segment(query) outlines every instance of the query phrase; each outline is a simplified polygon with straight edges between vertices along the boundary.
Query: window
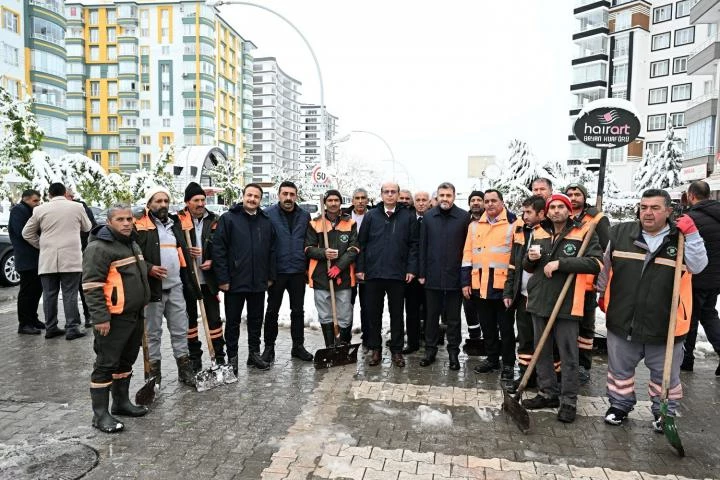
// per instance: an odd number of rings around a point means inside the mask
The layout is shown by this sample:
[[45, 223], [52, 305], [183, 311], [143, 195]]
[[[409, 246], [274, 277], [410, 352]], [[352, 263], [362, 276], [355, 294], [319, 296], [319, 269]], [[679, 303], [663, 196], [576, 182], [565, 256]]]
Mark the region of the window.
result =
[[615, 31], [625, 30], [631, 27], [631, 21], [632, 19], [630, 11], [626, 10], [626, 11], [619, 12], [616, 16]]
[[666, 127], [666, 114], [659, 114], [657, 115], [649, 115], [647, 122], [647, 130], [650, 131], [664, 130]]
[[107, 19], [107, 23], [110, 24], [115, 24], [117, 20], [117, 16], [116, 11], [115, 9], [107, 9], [106, 11]]
[[162, 55], [169, 55], [170, 53], [170, 46], [169, 46], [166, 45], [161, 47], [161, 51]]
[[169, 118], [163, 118], [162, 121], [162, 126], [165, 128], [169, 128], [171, 122]]
[[117, 96], [118, 92], [118, 83], [113, 81], [107, 83], [108, 89], [108, 96]]
[[673, 74], [684, 73], [687, 71], [687, 61], [688, 57], [686, 56], [682, 56], [684, 57], [678, 57], [673, 59]]
[[99, 82], [97, 81], [91, 81], [90, 84], [90, 92], [91, 96], [99, 96], [100, 94]]
[[[92, 117], [91, 120], [91, 127], [94, 132], [98, 132], [100, 129], [100, 118], [98, 117]], [[94, 147], [97, 148], [101, 148], [99, 147]]]
[[674, 45], [678, 46], [690, 44], [694, 42], [695, 31], [694, 27], [690, 27], [681, 29], [675, 31], [675, 40]]
[[649, 150], [653, 155], [657, 155], [657, 154], [660, 150], [662, 146], [663, 142], [648, 142], [646, 145], [646, 150]]
[[117, 117], [109, 117], [108, 120], [108, 131], [111, 132], [117, 132], [118, 128]]
[[691, 97], [691, 90], [692, 86], [691, 82], [686, 84], [676, 85], [672, 86], [671, 101], [676, 101], [689, 100]]
[[142, 136], [141, 137], [141, 144], [144, 145], [150, 145], [151, 143], [151, 141], [150, 136], [144, 135]]
[[676, 18], [686, 17], [690, 15], [690, 11], [692, 7], [699, 0], [681, 0], [676, 3], [676, 15], [675, 13]]
[[678, 112], [674, 113], [670, 113], [670, 119], [672, 126], [677, 128], [684, 127], [685, 127], [684, 120], [684, 112]]
[[108, 100], [107, 104], [108, 108], [108, 113], [111, 114], [117, 114], [118, 104], [117, 100]]
[[7, 63], [11, 65], [18, 66], [19, 64], [19, 49], [7, 44], [2, 44], [2, 51], [0, 51], [2, 55], [3, 60]]
[[171, 135], [163, 134], [160, 135], [161, 145], [165, 146], [169, 146], [171, 143]]
[[100, 52], [99, 47], [95, 46], [91, 47], [90, 48], [90, 60], [93, 61], [98, 61], [100, 57], [98, 52]]
[[627, 64], [623, 64], [619, 65], [615, 65], [613, 68], [613, 75], [612, 80], [613, 84], [625, 83], [627, 82], [628, 66]]
[[147, 153], [143, 153], [142, 155], [141, 153], [141, 163], [140, 167], [143, 168], [150, 168], [151, 160], [151, 155]]
[[91, 103], [91, 113], [98, 114], [100, 113], [100, 100], [92, 100]]
[[140, 109], [143, 110], [150, 110], [150, 101], [148, 100], [141, 100], [140, 103]]
[[146, 118], [145, 118], [143, 119], [142, 120], [142, 126], [145, 127], [150, 127], [150, 119]]
[[89, 23], [94, 25], [98, 24], [99, 20], [99, 16], [98, 12], [99, 11], [94, 9], [89, 11]]
[[658, 23], [670, 20], [672, 19], [672, 4], [661, 6], [653, 9], [653, 23]]
[[116, 42], [116, 28], [112, 27], [111, 28], [107, 28], [107, 41], [111, 43], [112, 43]]
[[107, 60], [109, 61], [113, 61], [117, 60], [117, 47], [115, 46], [108, 46], [107, 49]]
[[107, 73], [106, 78], [117, 78], [118, 74], [118, 66], [116, 65], [107, 65]]
[[90, 155], [92, 155], [92, 160], [99, 164], [101, 163], [101, 153], [99, 152], [94, 152]]
[[653, 78], [668, 75], [669, 71], [669, 60], [660, 60], [662, 61], [651, 62], [650, 67], [650, 77]]
[[651, 105], [663, 103], [667, 102], [668, 87], [663, 87], [661, 88], [649, 89], [649, 97], [648, 104]]
[[11, 11], [6, 9], [2, 9], [2, 14], [3, 28], [10, 31], [15, 33], [19, 33], [19, 15]]
[[652, 36], [651, 45], [651, 50], [654, 51], [669, 48], [670, 44], [671, 33], [669, 32], [658, 34]]
[[108, 166], [111, 168], [117, 168], [118, 166], [118, 154], [114, 152], [110, 152], [109, 154], [108, 152]]

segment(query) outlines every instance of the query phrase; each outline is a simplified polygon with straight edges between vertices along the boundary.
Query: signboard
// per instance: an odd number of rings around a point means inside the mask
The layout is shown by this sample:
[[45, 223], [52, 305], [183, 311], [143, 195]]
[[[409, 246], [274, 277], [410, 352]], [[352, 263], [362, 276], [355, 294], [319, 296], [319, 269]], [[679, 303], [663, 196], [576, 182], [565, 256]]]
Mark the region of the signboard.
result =
[[468, 178], [477, 178], [482, 177], [484, 172], [488, 166], [496, 163], [496, 158], [493, 156], [477, 155], [479, 156], [468, 156]]
[[622, 147], [634, 141], [640, 133], [641, 125], [633, 105], [627, 100], [612, 98], [607, 98], [590, 102], [580, 111], [574, 125], [573, 131], [577, 139], [588, 146], [595, 148], [610, 149]]
[[322, 167], [321, 165], [316, 165], [311, 172], [311, 181], [314, 186], [326, 186], [330, 184], [331, 177]]
[[680, 176], [681, 180], [685, 182], [694, 180], [698, 180], [703, 179], [707, 177], [707, 163], [703, 163], [703, 164], [685, 167], [681, 168]]

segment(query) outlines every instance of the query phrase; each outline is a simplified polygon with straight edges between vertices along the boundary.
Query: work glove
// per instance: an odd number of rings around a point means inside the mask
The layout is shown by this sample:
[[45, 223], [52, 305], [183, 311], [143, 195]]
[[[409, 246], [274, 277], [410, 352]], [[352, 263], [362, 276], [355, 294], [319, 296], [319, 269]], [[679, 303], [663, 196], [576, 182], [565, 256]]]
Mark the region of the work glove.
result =
[[692, 218], [687, 215], [682, 215], [677, 219], [676, 224], [677, 228], [686, 236], [696, 232], [699, 232]]
[[336, 278], [341, 272], [340, 268], [337, 266], [332, 266], [328, 271], [328, 277], [331, 278]]
[[598, 301], [598, 305], [601, 311], [604, 313], [606, 312], [606, 307], [604, 297], [599, 297]]

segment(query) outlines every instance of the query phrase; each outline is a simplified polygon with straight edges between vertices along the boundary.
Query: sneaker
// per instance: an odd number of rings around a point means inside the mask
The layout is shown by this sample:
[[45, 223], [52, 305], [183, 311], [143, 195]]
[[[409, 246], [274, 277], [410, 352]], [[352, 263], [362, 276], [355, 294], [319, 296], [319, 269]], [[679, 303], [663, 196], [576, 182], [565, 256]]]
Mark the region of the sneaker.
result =
[[474, 367], [474, 372], [478, 374], [488, 373], [493, 371], [497, 371], [500, 368], [498, 360], [492, 361], [486, 359], [482, 359], [478, 365]]
[[605, 420], [604, 418], [605, 423], [616, 426], [621, 424], [628, 416], [628, 412], [623, 411], [618, 408], [611, 406], [607, 411], [605, 415]]
[[529, 410], [548, 408], [556, 408], [560, 406], [559, 397], [551, 398], [543, 396], [539, 394], [533, 398], [522, 400], [522, 406]]
[[501, 380], [508, 380], [512, 381], [514, 378], [514, 366], [510, 365], [506, 365], [502, 367], [501, 376], [500, 375]]
[[558, 421], [565, 423], [573, 423], [576, 417], [576, 407], [572, 405], [566, 404], [562, 404], [558, 410], [557, 417]]
[[654, 414], [654, 419], [652, 423], [652, 425], [654, 432], [661, 434], [663, 433], [664, 422], [663, 421], [662, 416], [658, 414]]

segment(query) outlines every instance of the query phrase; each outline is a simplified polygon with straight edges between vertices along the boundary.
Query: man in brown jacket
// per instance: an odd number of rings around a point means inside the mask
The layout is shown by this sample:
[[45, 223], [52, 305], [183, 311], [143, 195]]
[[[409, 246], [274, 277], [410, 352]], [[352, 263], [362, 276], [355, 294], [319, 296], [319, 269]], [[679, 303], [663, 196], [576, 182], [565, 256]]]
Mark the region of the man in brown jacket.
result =
[[[43, 308], [45, 316], [46, 330], [45, 339], [65, 335], [68, 341], [86, 335], [80, 329], [80, 315], [77, 302], [82, 269], [82, 257], [80, 233], [90, 231], [92, 225], [82, 205], [65, 198], [66, 188], [62, 183], [52, 183], [48, 190], [50, 201], [35, 208], [32, 216], [23, 229], [22, 235], [28, 243], [39, 249], [38, 273], [43, 287]], [[66, 329], [58, 328], [57, 303], [59, 290], [62, 289]]]

